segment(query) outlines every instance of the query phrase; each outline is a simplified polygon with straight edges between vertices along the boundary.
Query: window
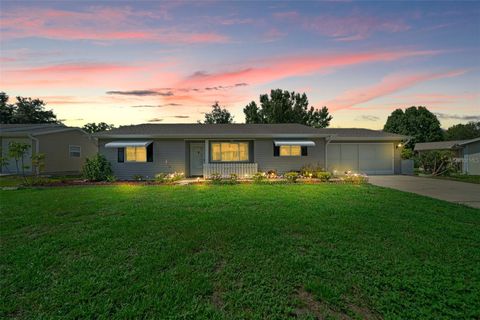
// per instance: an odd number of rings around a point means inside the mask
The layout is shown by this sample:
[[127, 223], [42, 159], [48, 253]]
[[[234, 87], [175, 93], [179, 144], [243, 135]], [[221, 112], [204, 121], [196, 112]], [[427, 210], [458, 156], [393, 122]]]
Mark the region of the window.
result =
[[134, 147], [129, 146], [125, 147], [125, 161], [130, 162], [147, 162], [147, 152], [146, 147]]
[[211, 144], [211, 160], [218, 162], [244, 162], [249, 161], [249, 142], [215, 142]]
[[77, 157], [75, 158], [81, 157], [81, 147], [79, 146], [73, 145], [69, 145], [69, 153], [70, 157]]
[[297, 145], [283, 145], [281, 146], [280, 147], [280, 156], [301, 156], [302, 154], [301, 146]]

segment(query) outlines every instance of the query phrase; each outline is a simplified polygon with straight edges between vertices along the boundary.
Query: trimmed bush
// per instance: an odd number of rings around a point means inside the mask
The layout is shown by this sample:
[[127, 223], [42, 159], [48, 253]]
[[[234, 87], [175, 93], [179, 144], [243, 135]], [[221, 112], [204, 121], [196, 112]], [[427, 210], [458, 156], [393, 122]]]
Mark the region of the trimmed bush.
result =
[[360, 174], [356, 174], [348, 173], [350, 174], [346, 174], [342, 179], [344, 182], [354, 184], [364, 184], [368, 182], [368, 177], [365, 175]]
[[91, 181], [106, 181], [112, 175], [112, 171], [111, 166], [107, 159], [103, 155], [97, 154], [91, 158], [87, 158], [84, 165], [82, 169], [82, 174], [85, 179]]
[[184, 178], [184, 174], [182, 173], [175, 172], [173, 173], [159, 173], [155, 175], [155, 180], [156, 182], [165, 183], [170, 183], [181, 180]]
[[256, 172], [252, 177], [254, 183], [260, 183], [266, 180], [267, 178], [266, 174], [263, 172]]
[[323, 171], [319, 171], [315, 173], [315, 175], [320, 181], [325, 182], [329, 181], [332, 176], [330, 172]]
[[296, 183], [300, 175], [298, 172], [290, 171], [292, 172], [287, 172], [284, 176], [287, 181], [292, 183]]

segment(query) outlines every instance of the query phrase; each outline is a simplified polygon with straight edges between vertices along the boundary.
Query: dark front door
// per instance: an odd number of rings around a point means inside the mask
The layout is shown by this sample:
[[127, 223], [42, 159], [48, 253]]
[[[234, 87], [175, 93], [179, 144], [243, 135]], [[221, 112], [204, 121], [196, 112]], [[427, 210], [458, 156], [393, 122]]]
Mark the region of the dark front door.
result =
[[191, 143], [190, 146], [190, 175], [193, 176], [202, 176], [203, 174], [203, 166], [205, 155], [204, 151], [205, 145], [204, 143]]

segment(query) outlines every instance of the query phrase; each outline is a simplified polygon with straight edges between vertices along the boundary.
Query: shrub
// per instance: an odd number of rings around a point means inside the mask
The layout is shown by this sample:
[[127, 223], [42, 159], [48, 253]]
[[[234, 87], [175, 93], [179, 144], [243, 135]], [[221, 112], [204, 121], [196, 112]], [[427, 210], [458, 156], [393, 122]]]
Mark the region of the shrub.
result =
[[267, 177], [270, 179], [274, 179], [278, 177], [278, 175], [277, 170], [273, 169], [274, 170], [269, 170], [267, 173]]
[[135, 174], [134, 176], [133, 174], [133, 180], [137, 181], [141, 181], [146, 179], [145, 178], [144, 176], [139, 174]]
[[254, 184], [255, 183], [260, 183], [266, 180], [267, 178], [266, 174], [263, 172], [258, 172], [256, 173], [252, 176]]
[[184, 178], [184, 173], [181, 173], [175, 172], [173, 173], [159, 173], [155, 175], [155, 181], [162, 183], [171, 183], [177, 181], [178, 181]]
[[112, 170], [110, 164], [104, 156], [99, 154], [97, 154], [91, 158], [87, 158], [84, 165], [82, 169], [82, 174], [85, 179], [91, 181], [106, 181], [108, 176], [112, 176]]
[[347, 183], [358, 184], [363, 184], [368, 182], [368, 176], [360, 174], [352, 173], [347, 173], [342, 179], [343, 181]]
[[324, 171], [319, 171], [315, 173], [315, 176], [321, 181], [326, 182], [330, 180], [331, 176], [332, 176], [330, 172]]
[[288, 172], [284, 175], [284, 176], [288, 182], [295, 183], [296, 183], [299, 177], [300, 176], [298, 172], [292, 171]]
[[222, 181], [222, 177], [221, 174], [215, 172], [211, 174], [209, 179], [210, 179], [212, 183], [220, 183]]
[[230, 183], [235, 184], [239, 183], [238, 182], [238, 175], [234, 173], [231, 173], [229, 179]]
[[301, 167], [300, 170], [300, 174], [304, 177], [310, 177], [317, 178], [316, 173], [320, 171], [324, 171], [324, 169], [318, 162], [317, 165], [307, 164]]
[[401, 159], [405, 160], [412, 159], [413, 159], [414, 155], [413, 149], [407, 148], [406, 147], [401, 150]]
[[108, 182], [113, 182], [117, 181], [117, 178], [113, 175], [108, 175], [105, 180]]
[[446, 175], [458, 172], [459, 171], [459, 167], [457, 163], [456, 164], [454, 158], [455, 154], [449, 150], [433, 150], [431, 151], [426, 151], [420, 153], [417, 159], [424, 173], [430, 174], [435, 176], [440, 175]]

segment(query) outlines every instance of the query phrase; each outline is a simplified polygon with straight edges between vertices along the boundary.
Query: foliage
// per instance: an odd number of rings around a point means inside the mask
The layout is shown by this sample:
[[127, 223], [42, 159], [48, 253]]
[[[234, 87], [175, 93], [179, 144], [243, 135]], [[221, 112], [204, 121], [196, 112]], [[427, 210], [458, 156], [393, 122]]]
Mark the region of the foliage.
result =
[[296, 183], [300, 175], [298, 172], [292, 171], [290, 172], [286, 172], [284, 176], [287, 181], [292, 183]]
[[347, 173], [346, 175], [342, 177], [342, 180], [347, 183], [356, 184], [363, 184], [368, 183], [368, 176], [362, 174], [352, 173]]
[[32, 166], [33, 167], [35, 168], [35, 172], [37, 175], [44, 171], [45, 167], [45, 154], [43, 153], [37, 153], [31, 156]]
[[221, 182], [222, 178], [222, 175], [219, 173], [218, 173], [215, 172], [210, 175], [209, 180], [211, 180], [212, 183], [217, 183]]
[[86, 159], [85, 163], [82, 169], [82, 174], [84, 178], [90, 181], [107, 181], [108, 177], [109, 177], [113, 174], [110, 163], [108, 161], [104, 156], [100, 154], [96, 154], [95, 156]]
[[229, 179], [230, 183], [234, 184], [238, 183], [238, 175], [234, 173], [231, 173], [229, 177]]
[[469, 183], [480, 184], [480, 175], [475, 175], [459, 174], [455, 174], [455, 173], [448, 176], [437, 176], [433, 177], [436, 178], [450, 180], [465, 182]]
[[404, 147], [401, 151], [401, 159], [406, 160], [415, 158], [414, 157], [414, 151], [410, 148]]
[[300, 174], [304, 177], [311, 177], [316, 178], [316, 173], [320, 171], [324, 171], [324, 168], [318, 163], [315, 165], [311, 164], [307, 164], [303, 165], [300, 169]]
[[254, 183], [259, 183], [265, 181], [267, 178], [267, 174], [266, 176], [265, 172], [256, 172], [252, 177]]
[[316, 110], [313, 106], [309, 107], [309, 103], [305, 93], [301, 94], [280, 89], [276, 89], [270, 91], [270, 96], [267, 94], [260, 95], [260, 109], [254, 101], [253, 101], [244, 108], [246, 123], [297, 123], [319, 128], [323, 128], [327, 127], [332, 119], [326, 107]]
[[18, 173], [20, 172], [19, 163], [20, 160], [21, 164], [21, 168], [22, 176], [26, 177], [25, 176], [25, 169], [28, 169], [28, 166], [24, 164], [25, 157], [28, 151], [31, 147], [29, 144], [18, 142], [13, 141], [9, 143], [8, 157], [15, 159], [16, 171]]
[[4, 92], [0, 92], [0, 123], [5, 124], [27, 124], [50, 123], [58, 123], [56, 116], [52, 110], [45, 110], [45, 103], [39, 99], [34, 99], [17, 96], [15, 104], [9, 104], [8, 102], [9, 96]]
[[273, 169], [271, 170], [269, 170], [266, 174], [266, 176], [270, 179], [274, 179], [278, 177], [278, 174], [277, 170]]
[[325, 182], [329, 181], [332, 176], [330, 172], [324, 171], [319, 171], [315, 173], [316, 178], [317, 178], [321, 181]]
[[83, 126], [82, 129], [83, 130], [88, 133], [93, 133], [105, 131], [110, 130], [115, 128], [116, 127], [112, 124], [108, 124], [104, 122], [99, 122], [98, 124], [93, 122], [92, 123], [88, 123]]
[[421, 168], [422, 168], [424, 173], [434, 175], [432, 176], [443, 175], [447, 175], [453, 173], [458, 172], [458, 165], [454, 162], [455, 153], [450, 150], [432, 150], [430, 151], [426, 151], [419, 153], [417, 159]]
[[184, 179], [184, 173], [181, 173], [175, 172], [173, 173], [159, 173], [155, 175], [155, 181], [162, 183], [170, 183]]
[[445, 140], [467, 140], [476, 138], [480, 137], [480, 121], [476, 122], [471, 121], [466, 124], [457, 124], [450, 127], [446, 130], [445, 135]]
[[136, 174], [132, 176], [132, 179], [135, 181], [141, 181], [145, 180], [145, 176], [140, 174]]
[[405, 147], [412, 148], [417, 143], [424, 142], [439, 141], [443, 141], [443, 131], [440, 126], [440, 123], [436, 116], [425, 107], [421, 106], [417, 107], [413, 106], [404, 110], [405, 112], [401, 109], [396, 109], [388, 118], [384, 127], [383, 131], [394, 133], [411, 136], [412, 138]]
[[207, 124], [226, 124], [233, 123], [233, 117], [230, 113], [225, 107], [223, 108], [220, 106], [218, 101], [216, 101], [212, 107], [212, 111], [209, 113], [205, 113], [205, 118], [204, 123]]
[[[300, 319], [328, 318], [329, 308], [335, 308], [334, 319], [478, 319], [480, 240], [480, 216], [477, 209], [399, 191], [367, 185], [332, 184], [310, 185], [241, 185], [228, 188], [212, 186], [119, 186], [35, 189], [0, 192], [2, 314], [23, 319], [49, 319], [60, 318], [71, 319], [101, 318], [164, 319], [189, 318], [204, 319], [286, 319], [296, 317]], [[222, 310], [213, 309], [212, 300]]]
[[2, 168], [5, 167], [9, 164], [9, 159], [7, 155], [4, 155], [3, 150], [0, 145], [0, 169], [4, 169]]
[[105, 181], [109, 182], [113, 182], [117, 181], [116, 175], [115, 177], [112, 173], [111, 175], [107, 175], [105, 179]]

